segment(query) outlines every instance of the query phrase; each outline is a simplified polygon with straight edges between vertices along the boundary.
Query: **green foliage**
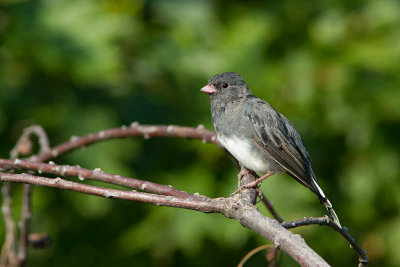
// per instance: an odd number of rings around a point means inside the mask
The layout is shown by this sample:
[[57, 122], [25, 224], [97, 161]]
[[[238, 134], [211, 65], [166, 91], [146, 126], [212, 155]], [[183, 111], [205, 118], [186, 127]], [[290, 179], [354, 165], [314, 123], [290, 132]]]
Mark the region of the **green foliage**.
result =
[[[212, 75], [227, 71], [236, 71], [242, 74], [255, 94], [267, 100], [290, 119], [301, 134], [310, 152], [320, 181], [343, 223], [367, 250], [373, 266], [399, 266], [400, 221], [400, 140], [400, 4], [397, 0], [316, 2], [292, 0], [259, 2], [252, 1], [96, 1], [60, 0], [22, 1], [2, 1], [0, 14], [0, 156], [5, 159], [24, 127], [34, 123], [41, 124], [48, 132], [53, 146], [74, 136], [135, 122], [157, 124], [204, 125], [211, 129], [208, 97], [198, 91]], [[29, 266], [173, 266], [236, 265], [247, 252], [266, 241], [254, 233], [219, 215], [199, 214], [195, 212], [99, 198], [40, 187], [34, 191], [32, 232], [49, 232], [55, 242], [50, 249], [30, 251]], [[177, 188], [214, 197], [227, 196], [235, 189], [237, 171], [226, 155], [213, 146], [199, 142], [173, 139], [111, 141], [77, 151], [56, 161], [60, 163], [77, 164], [89, 168], [100, 167], [106, 171], [172, 185]], [[310, 216], [320, 216], [326, 213], [315, 196], [286, 175], [279, 175], [264, 182], [262, 188], [286, 220]], [[314, 226], [295, 230], [303, 235], [308, 243], [333, 266], [355, 266], [357, 257], [340, 236], [328, 229]], [[16, 219], [19, 213], [20, 185], [14, 185], [16, 202], [14, 209]], [[263, 257], [254, 257], [247, 266], [265, 264]], [[284, 265], [297, 265], [284, 256]], [[5, 236], [2, 224], [0, 235]]]

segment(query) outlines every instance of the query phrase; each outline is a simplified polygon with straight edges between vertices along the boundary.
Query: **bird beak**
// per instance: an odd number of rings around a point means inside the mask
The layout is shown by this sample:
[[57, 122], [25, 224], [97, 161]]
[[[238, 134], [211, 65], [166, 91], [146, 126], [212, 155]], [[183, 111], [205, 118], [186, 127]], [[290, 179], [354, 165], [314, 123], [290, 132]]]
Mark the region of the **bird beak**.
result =
[[200, 89], [202, 90], [199, 90], [208, 94], [212, 94], [216, 92], [216, 88], [212, 85], [209, 84], [207, 85]]

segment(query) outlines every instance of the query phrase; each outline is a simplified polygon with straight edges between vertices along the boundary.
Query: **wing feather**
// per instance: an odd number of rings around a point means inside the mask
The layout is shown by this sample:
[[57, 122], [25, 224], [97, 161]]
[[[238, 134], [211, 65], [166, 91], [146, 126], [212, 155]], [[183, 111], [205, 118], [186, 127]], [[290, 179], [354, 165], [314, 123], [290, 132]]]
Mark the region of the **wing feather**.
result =
[[268, 156], [274, 160], [290, 174], [294, 178], [299, 182], [310, 189], [318, 195], [321, 195], [317, 180], [313, 171], [310, 157], [299, 135], [292, 124], [282, 115], [276, 111], [265, 101], [250, 95], [246, 100], [247, 102], [244, 108], [245, 117], [249, 119], [252, 123], [256, 134], [253, 138], [255, 142]]

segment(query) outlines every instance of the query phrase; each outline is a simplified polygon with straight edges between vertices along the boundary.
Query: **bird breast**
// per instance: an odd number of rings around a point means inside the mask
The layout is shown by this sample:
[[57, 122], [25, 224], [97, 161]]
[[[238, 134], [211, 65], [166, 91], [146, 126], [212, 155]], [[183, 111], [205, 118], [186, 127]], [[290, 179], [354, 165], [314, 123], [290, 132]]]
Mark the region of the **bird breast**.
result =
[[270, 158], [256, 145], [252, 144], [250, 140], [240, 138], [234, 135], [230, 136], [218, 135], [219, 140], [222, 145], [245, 167], [250, 170], [254, 171], [260, 174], [264, 174], [268, 171], [276, 172], [280, 172], [282, 169], [276, 162]]

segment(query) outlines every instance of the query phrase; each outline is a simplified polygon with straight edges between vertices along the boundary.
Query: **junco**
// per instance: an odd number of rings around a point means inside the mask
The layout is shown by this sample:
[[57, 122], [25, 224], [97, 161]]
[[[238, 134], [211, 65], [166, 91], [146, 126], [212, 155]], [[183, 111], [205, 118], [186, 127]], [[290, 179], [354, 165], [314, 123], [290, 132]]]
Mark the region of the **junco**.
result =
[[299, 134], [286, 117], [279, 113], [267, 102], [253, 95], [240, 75], [234, 72], [227, 72], [212, 77], [206, 86], [200, 90], [210, 95], [212, 122], [220, 142], [233, 157], [237, 159], [244, 170], [239, 175], [239, 182], [245, 171], [251, 170], [264, 176], [257, 180], [259, 182], [271, 175], [282, 171], [287, 173], [303, 185], [307, 187], [318, 196], [319, 200], [327, 209], [336, 224], [341, 227], [339, 220], [329, 201], [320, 187], [312, 167], [311, 160]]

